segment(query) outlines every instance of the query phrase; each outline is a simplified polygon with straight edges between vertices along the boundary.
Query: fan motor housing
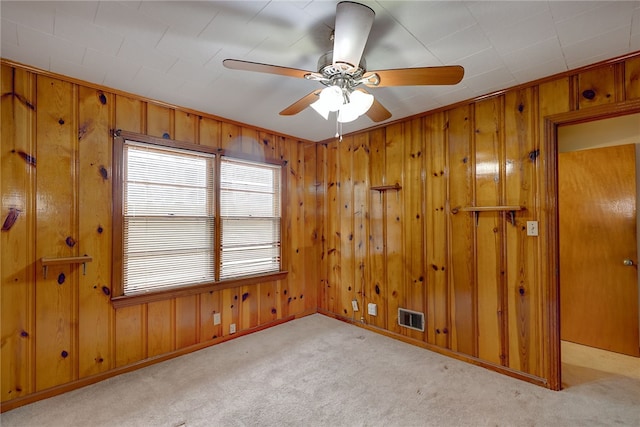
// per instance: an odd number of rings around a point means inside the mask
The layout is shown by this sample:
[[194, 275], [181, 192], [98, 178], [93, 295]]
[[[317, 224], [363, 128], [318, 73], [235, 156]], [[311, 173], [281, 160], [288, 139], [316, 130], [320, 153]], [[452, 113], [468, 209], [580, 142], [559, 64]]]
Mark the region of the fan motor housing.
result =
[[325, 78], [330, 79], [340, 76], [346, 77], [347, 76], [354, 80], [360, 79], [366, 71], [366, 62], [363, 56], [361, 59], [360, 63], [356, 69], [350, 64], [333, 64], [333, 51], [329, 51], [321, 56], [318, 61], [318, 73], [322, 74]]

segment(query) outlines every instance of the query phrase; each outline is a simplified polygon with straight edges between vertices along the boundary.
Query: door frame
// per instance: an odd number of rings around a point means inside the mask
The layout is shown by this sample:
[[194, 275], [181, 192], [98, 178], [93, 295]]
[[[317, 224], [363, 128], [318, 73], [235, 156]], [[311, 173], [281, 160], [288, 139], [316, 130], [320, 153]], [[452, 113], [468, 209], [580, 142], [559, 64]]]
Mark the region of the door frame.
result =
[[544, 117], [544, 136], [541, 149], [542, 172], [541, 181], [541, 211], [547, 213], [546, 224], [542, 225], [542, 229], [547, 238], [541, 245], [541, 259], [547, 261], [547, 265], [541, 267], [541, 276], [543, 299], [545, 303], [543, 309], [543, 329], [546, 333], [543, 345], [548, 346], [545, 352], [548, 363], [545, 370], [549, 388], [553, 390], [560, 390], [562, 383], [561, 375], [559, 273], [559, 223], [558, 200], [558, 127], [637, 113], [640, 113], [640, 99], [630, 101], [608, 104]]

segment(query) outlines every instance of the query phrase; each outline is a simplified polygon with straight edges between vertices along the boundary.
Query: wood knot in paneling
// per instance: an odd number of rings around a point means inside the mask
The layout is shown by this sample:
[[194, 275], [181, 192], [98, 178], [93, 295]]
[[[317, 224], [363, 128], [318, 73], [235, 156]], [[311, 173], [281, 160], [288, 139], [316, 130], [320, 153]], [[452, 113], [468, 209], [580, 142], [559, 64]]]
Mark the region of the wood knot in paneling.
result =
[[10, 206], [9, 210], [2, 227], [2, 231], [6, 231], [10, 230], [17, 220], [19, 216], [22, 211], [19, 209]]

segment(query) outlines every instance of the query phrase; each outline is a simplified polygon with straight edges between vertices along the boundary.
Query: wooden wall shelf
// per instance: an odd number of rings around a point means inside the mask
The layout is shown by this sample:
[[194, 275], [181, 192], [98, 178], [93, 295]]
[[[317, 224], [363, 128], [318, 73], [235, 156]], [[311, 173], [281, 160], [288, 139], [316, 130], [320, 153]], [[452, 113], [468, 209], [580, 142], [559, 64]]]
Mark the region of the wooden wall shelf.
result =
[[86, 274], [86, 263], [92, 261], [92, 257], [87, 255], [82, 256], [68, 257], [42, 257], [41, 262], [43, 269], [43, 277], [46, 279], [47, 276], [48, 266], [52, 265], [75, 264], [83, 264], [83, 274]]
[[455, 214], [460, 211], [469, 212], [473, 212], [476, 220], [476, 226], [478, 222], [478, 216], [480, 212], [508, 212], [509, 216], [508, 220], [512, 225], [516, 226], [515, 217], [515, 211], [521, 211], [527, 209], [523, 206], [515, 205], [505, 205], [503, 206], [473, 206], [461, 207], [452, 209], [452, 213]]
[[397, 191], [401, 189], [402, 188], [399, 183], [398, 183], [391, 185], [371, 186], [370, 189], [373, 190], [381, 192], [393, 190], [391, 191]]
[[485, 206], [475, 207], [471, 206], [467, 207], [463, 207], [459, 209], [460, 211], [477, 212], [503, 211], [513, 211], [511, 212], [525, 210], [525, 207], [521, 206], [513, 205], [515, 206]]

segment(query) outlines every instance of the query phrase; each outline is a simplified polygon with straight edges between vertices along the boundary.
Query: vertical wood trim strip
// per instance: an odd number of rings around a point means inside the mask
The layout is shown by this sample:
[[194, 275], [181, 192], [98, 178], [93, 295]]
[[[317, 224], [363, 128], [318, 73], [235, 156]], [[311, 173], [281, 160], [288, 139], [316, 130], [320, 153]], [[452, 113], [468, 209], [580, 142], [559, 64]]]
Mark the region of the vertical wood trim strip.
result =
[[[79, 124], [79, 89], [77, 84], [72, 84], [70, 124], [71, 128], [71, 177], [73, 186], [71, 207], [72, 217], [70, 223], [70, 230], [76, 240], [80, 241], [79, 212], [80, 214], [79, 199], [80, 186], [78, 122]], [[74, 356], [72, 360], [72, 376], [73, 380], [77, 380], [79, 376], [80, 353], [78, 324], [79, 322], [79, 304], [80, 266], [73, 271], [72, 283], [73, 283], [71, 298], [71, 345]], [[76, 243], [72, 249], [73, 256], [78, 256], [79, 249], [80, 245]]]

